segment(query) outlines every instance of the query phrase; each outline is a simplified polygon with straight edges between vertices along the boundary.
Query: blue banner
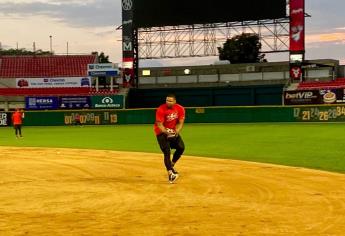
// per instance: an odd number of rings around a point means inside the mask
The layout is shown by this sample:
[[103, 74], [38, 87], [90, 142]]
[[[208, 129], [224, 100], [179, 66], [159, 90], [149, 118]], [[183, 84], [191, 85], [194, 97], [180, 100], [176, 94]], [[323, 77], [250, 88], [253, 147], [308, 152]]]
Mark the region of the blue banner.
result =
[[88, 74], [90, 76], [95, 76], [93, 77], [102, 76], [116, 76], [118, 75], [118, 71], [114, 71], [116, 70], [112, 71], [89, 71]]
[[90, 108], [91, 106], [91, 102], [90, 97], [84, 96], [71, 96], [69, 97], [60, 97], [60, 109], [77, 109]]
[[58, 97], [26, 97], [25, 100], [25, 108], [29, 110], [36, 110], [53, 109], [58, 109], [59, 102], [58, 101]]

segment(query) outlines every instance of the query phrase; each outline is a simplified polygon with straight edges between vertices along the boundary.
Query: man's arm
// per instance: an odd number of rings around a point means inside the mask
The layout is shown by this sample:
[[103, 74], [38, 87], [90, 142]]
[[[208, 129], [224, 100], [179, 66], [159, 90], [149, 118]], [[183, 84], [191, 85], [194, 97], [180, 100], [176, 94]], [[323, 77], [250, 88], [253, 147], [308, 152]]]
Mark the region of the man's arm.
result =
[[163, 133], [168, 134], [168, 133], [165, 127], [164, 127], [162, 122], [158, 122], [158, 120], [156, 123], [158, 127], [162, 132]]
[[179, 120], [179, 121], [176, 126], [176, 135], [178, 135], [182, 129], [184, 124], [184, 119], [183, 119]]

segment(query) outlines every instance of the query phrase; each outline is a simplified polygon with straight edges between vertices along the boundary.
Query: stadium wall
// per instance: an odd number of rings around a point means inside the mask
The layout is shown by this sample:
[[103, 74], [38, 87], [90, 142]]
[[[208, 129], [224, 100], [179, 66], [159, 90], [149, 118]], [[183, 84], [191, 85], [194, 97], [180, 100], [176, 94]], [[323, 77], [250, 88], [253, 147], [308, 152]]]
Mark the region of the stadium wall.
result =
[[131, 89], [128, 96], [127, 105], [128, 108], [147, 108], [156, 107], [163, 103], [167, 94], [173, 92], [177, 97], [178, 103], [186, 107], [207, 106], [244, 106], [267, 105], [282, 105], [283, 84], [279, 84], [277, 85], [273, 85], [241, 86], [216, 87], [198, 88], [178, 88], [170, 89], [172, 88], [150, 89]]
[[[242, 107], [202, 107], [186, 108], [186, 123], [245, 123], [268, 122], [345, 122], [345, 105], [320, 105], [318, 106], [264, 106]], [[24, 126], [53, 126], [74, 125], [74, 118], [77, 113], [80, 114], [82, 124], [94, 125], [141, 124], [153, 124], [155, 120], [155, 109], [152, 108], [148, 109], [134, 109], [112, 110], [99, 110], [61, 111], [31, 111], [25, 112], [25, 117]], [[10, 114], [4, 115], [0, 113], [0, 117], [7, 118], [9, 123]], [[4, 126], [5, 121], [1, 123]]]

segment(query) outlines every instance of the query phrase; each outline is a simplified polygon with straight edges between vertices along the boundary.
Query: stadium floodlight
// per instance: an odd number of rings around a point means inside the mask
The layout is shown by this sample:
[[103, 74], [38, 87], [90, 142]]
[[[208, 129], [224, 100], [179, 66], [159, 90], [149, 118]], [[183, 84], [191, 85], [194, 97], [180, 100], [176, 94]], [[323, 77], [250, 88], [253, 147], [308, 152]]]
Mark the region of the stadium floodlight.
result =
[[151, 75], [151, 71], [149, 70], [143, 70], [142, 73], [143, 76], [150, 76]]
[[123, 68], [129, 68], [129, 69], [133, 68], [133, 62], [131, 61], [127, 61], [129, 62], [123, 62]]
[[185, 69], [184, 72], [185, 75], [187, 75], [191, 74], [191, 70], [189, 69]]
[[291, 54], [290, 57], [290, 62], [293, 63], [299, 63], [303, 62], [303, 54]]

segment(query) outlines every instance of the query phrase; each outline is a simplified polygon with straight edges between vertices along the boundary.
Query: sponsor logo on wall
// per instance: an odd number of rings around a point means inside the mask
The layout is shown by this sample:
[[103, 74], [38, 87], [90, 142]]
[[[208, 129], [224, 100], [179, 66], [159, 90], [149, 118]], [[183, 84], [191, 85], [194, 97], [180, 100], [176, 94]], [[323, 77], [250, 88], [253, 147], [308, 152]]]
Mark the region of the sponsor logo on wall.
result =
[[305, 11], [304, 0], [290, 0], [290, 51], [304, 51], [305, 49], [305, 18], [304, 13]]
[[8, 124], [8, 114], [6, 113], [0, 113], [0, 126], [7, 126]]
[[342, 89], [331, 89], [309, 90], [286, 91], [284, 93], [284, 104], [287, 105], [294, 105], [315, 104], [340, 104], [345, 103], [345, 89], [340, 88]]
[[90, 87], [90, 77], [59, 77], [57, 78], [17, 78], [16, 81], [16, 87], [19, 88], [49, 88], [70, 87]]
[[105, 108], [123, 108], [123, 96], [121, 95], [117, 95], [113, 96], [95, 96], [91, 97], [91, 100], [92, 108], [102, 109]]
[[53, 109], [57, 109], [58, 107], [58, 97], [26, 97], [25, 100], [25, 108], [29, 110], [34, 110]]

